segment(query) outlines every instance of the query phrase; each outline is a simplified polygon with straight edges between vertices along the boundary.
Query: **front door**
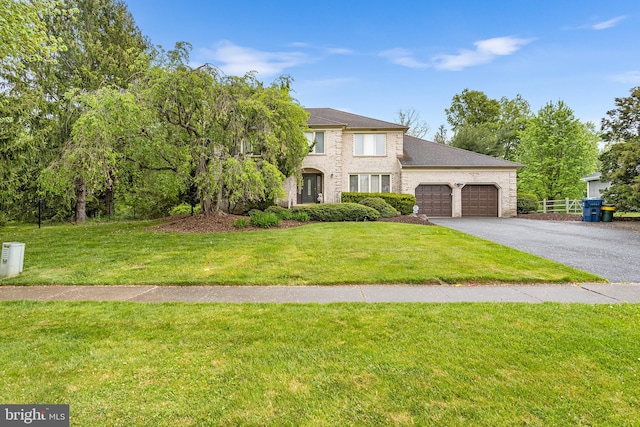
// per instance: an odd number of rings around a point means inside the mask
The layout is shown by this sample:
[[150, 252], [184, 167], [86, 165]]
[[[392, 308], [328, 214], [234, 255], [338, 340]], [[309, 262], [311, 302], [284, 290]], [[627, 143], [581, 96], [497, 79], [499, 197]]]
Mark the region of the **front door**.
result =
[[319, 195], [322, 191], [322, 174], [303, 173], [303, 185], [302, 190], [300, 194], [298, 194], [298, 204], [313, 203], [318, 203]]

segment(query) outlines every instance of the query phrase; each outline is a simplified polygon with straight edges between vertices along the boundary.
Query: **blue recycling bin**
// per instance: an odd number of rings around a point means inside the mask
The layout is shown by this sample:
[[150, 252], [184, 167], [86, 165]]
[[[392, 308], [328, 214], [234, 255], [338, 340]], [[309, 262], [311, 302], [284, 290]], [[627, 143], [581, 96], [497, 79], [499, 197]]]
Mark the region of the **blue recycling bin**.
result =
[[583, 221], [588, 222], [599, 222], [601, 214], [601, 208], [603, 203], [603, 199], [599, 198], [582, 198], [583, 206]]

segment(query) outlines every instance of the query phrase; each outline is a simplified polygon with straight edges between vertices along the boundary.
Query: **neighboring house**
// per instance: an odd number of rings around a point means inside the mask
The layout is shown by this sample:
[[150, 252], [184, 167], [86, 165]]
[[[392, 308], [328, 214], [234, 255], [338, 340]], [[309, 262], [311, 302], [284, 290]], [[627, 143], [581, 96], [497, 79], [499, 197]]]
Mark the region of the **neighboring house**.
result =
[[602, 191], [609, 188], [611, 184], [610, 182], [605, 182], [601, 181], [601, 175], [600, 171], [580, 179], [587, 183], [587, 198], [602, 198]]
[[340, 202], [342, 192], [390, 192], [416, 195], [419, 213], [432, 217], [486, 216], [501, 217], [515, 216], [517, 211], [516, 172], [522, 165], [406, 135], [408, 127], [329, 108], [306, 108], [310, 115], [308, 124], [312, 132], [306, 134], [313, 149], [303, 162], [303, 174], [302, 187], [298, 189], [295, 182], [291, 177], [284, 186], [289, 195], [289, 204], [299, 204], [325, 202]]

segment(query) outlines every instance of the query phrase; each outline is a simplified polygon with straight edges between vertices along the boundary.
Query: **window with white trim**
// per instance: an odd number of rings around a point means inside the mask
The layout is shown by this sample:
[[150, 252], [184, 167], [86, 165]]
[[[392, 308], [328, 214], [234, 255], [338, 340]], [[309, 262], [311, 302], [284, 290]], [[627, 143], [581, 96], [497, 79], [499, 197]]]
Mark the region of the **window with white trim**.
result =
[[305, 132], [305, 135], [309, 143], [310, 149], [311, 149], [310, 154], [324, 154], [325, 150], [324, 145], [324, 132]]
[[349, 191], [352, 192], [377, 193], [386, 193], [391, 192], [390, 183], [390, 175], [386, 174], [351, 174], [349, 177]]
[[386, 134], [354, 134], [354, 155], [359, 156], [382, 156], [386, 155]]

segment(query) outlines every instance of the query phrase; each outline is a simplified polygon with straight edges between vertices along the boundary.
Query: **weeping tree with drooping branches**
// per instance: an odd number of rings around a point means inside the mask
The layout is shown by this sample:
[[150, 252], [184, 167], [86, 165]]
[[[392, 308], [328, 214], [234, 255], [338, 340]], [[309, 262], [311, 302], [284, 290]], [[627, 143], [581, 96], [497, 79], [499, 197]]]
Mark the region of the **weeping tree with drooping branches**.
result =
[[307, 128], [307, 112], [290, 96], [290, 78], [281, 77], [268, 86], [258, 81], [252, 73], [241, 76], [225, 76], [217, 68], [205, 65], [193, 69], [188, 64], [189, 44], [178, 44], [174, 50], [160, 54], [157, 63], [125, 90], [100, 90], [80, 95], [76, 100], [83, 106], [83, 111], [74, 128], [72, 141], [67, 147], [55, 175], [69, 184], [69, 176], [80, 176], [90, 191], [103, 191], [116, 185], [124, 200], [160, 179], [171, 182], [164, 193], [183, 194], [193, 192], [191, 199], [200, 203], [203, 214], [216, 214], [234, 205], [274, 199], [282, 195], [283, 183], [287, 176], [299, 176], [302, 161], [309, 149], [304, 133]]

